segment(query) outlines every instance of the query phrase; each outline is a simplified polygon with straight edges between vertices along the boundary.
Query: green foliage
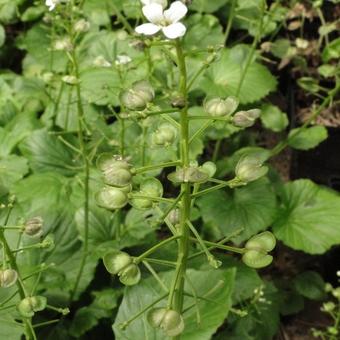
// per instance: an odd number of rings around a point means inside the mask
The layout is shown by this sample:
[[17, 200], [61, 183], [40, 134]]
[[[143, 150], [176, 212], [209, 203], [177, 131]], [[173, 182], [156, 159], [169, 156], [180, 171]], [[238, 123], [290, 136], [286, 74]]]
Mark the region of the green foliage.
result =
[[[327, 138], [328, 134], [327, 129], [322, 126], [316, 126], [308, 128], [299, 128], [291, 130], [288, 137], [288, 141], [290, 146], [296, 149], [303, 150], [307, 150], [315, 147]], [[299, 132], [297, 135], [297, 130]], [[301, 131], [298, 130], [301, 129]]]
[[273, 226], [274, 235], [286, 244], [294, 249], [302, 250], [311, 254], [321, 254], [328, 250], [331, 246], [340, 242], [340, 230], [337, 226], [337, 222], [340, 217], [340, 199], [338, 194], [328, 189], [320, 187], [308, 180], [297, 180], [286, 184], [280, 194], [281, 202], [281, 207], [279, 211], [278, 216]]

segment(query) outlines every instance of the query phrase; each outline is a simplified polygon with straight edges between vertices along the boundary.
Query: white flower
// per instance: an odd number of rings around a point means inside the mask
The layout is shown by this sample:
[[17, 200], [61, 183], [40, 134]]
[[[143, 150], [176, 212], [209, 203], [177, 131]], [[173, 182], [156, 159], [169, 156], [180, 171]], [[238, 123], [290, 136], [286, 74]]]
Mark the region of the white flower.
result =
[[113, 65], [102, 56], [98, 56], [93, 62], [93, 65], [99, 67], [103, 67], [108, 68], [112, 66]]
[[46, 6], [48, 6], [50, 11], [54, 10], [54, 9], [59, 2], [60, 4], [60, 0], [46, 0], [45, 2]]
[[135, 29], [137, 33], [147, 35], [153, 35], [157, 33], [161, 30], [166, 37], [170, 39], [175, 39], [183, 36], [186, 32], [186, 28], [180, 21], [186, 14], [188, 10], [186, 6], [180, 1], [176, 1], [171, 4], [170, 9], [163, 11], [161, 4], [152, 3], [143, 7], [143, 13], [145, 17], [149, 20], [149, 23], [143, 24], [139, 26]]
[[167, 7], [167, 0], [141, 0], [141, 1], [144, 6], [152, 4], [160, 4], [163, 8]]
[[125, 65], [131, 62], [132, 60], [129, 56], [125, 55], [117, 55], [117, 57], [115, 63], [117, 65]]

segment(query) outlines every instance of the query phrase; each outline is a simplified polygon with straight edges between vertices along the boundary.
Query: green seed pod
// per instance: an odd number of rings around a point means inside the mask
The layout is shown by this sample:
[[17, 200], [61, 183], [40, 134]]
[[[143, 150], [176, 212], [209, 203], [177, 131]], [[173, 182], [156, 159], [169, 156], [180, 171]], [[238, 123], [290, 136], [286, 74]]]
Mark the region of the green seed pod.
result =
[[209, 178], [209, 175], [204, 171], [196, 167], [191, 167], [183, 169], [179, 169], [175, 172], [168, 174], [168, 178], [171, 182], [179, 184], [182, 183], [202, 183], [206, 182]]
[[340, 300], [340, 287], [335, 288], [332, 292], [332, 295], [336, 298]]
[[[151, 208], [153, 204], [152, 200], [139, 198], [133, 198], [130, 200], [130, 204], [135, 208], [141, 210], [143, 210]], [[137, 194], [142, 194], [138, 192], [137, 192]]]
[[162, 184], [158, 179], [154, 178], [147, 178], [147, 179], [143, 181], [140, 185], [140, 191], [141, 195], [153, 197], [162, 197], [163, 193], [163, 188]]
[[158, 328], [162, 329], [167, 336], [173, 337], [177, 336], [183, 332], [184, 328], [184, 321], [182, 316], [177, 312], [173, 310], [169, 310], [165, 308], [154, 308], [147, 314], [147, 319], [152, 328]]
[[242, 157], [237, 164], [235, 171], [236, 176], [241, 182], [246, 183], [254, 181], [262, 177], [268, 172], [268, 168], [267, 167], [262, 165], [262, 160], [256, 155], [247, 155], [243, 157]]
[[208, 174], [208, 175], [211, 179], [215, 174], [217, 169], [216, 164], [210, 161], [206, 161], [202, 166], [201, 169]]
[[104, 255], [103, 260], [104, 265], [107, 271], [111, 274], [115, 275], [117, 274], [125, 268], [132, 263], [132, 259], [130, 255], [124, 252], [117, 251], [113, 251]]
[[146, 101], [146, 103], [152, 102], [155, 96], [155, 93], [153, 88], [149, 82], [142, 80], [143, 81], [139, 81], [135, 82], [132, 86], [135, 91]]
[[147, 320], [151, 327], [154, 328], [160, 328], [162, 322], [164, 318], [167, 311], [167, 309], [165, 308], [154, 308], [150, 310], [147, 315]]
[[177, 131], [175, 127], [168, 123], [164, 123], [159, 126], [157, 130], [152, 135], [152, 140], [153, 144], [158, 145], [162, 145], [167, 146], [172, 144], [175, 140], [177, 136]]
[[245, 252], [242, 257], [242, 261], [248, 266], [252, 268], [259, 269], [267, 266], [270, 265], [273, 260], [273, 257], [265, 252], [263, 252], [256, 250], [250, 249]]
[[271, 232], [267, 231], [266, 231], [252, 237], [246, 243], [245, 248], [250, 249], [268, 252], [272, 251], [275, 247], [276, 245], [276, 241], [275, 237]]
[[132, 263], [120, 271], [118, 274], [120, 282], [125, 285], [130, 286], [137, 284], [140, 281], [141, 277], [141, 273], [139, 267], [135, 264]]
[[29, 236], [32, 237], [39, 237], [42, 235], [43, 231], [42, 229], [43, 225], [43, 221], [42, 217], [41, 217], [37, 216], [39, 217], [34, 217], [30, 219], [25, 223], [24, 228], [24, 233]]
[[104, 186], [95, 196], [96, 203], [100, 206], [109, 210], [114, 210], [119, 209], [123, 207], [128, 203], [128, 199], [127, 194], [118, 188], [108, 186]]
[[14, 285], [16, 282], [18, 278], [18, 275], [16, 271], [12, 269], [6, 269], [1, 271], [0, 272], [0, 287], [4, 288], [8, 288]]
[[168, 213], [168, 218], [171, 224], [176, 225], [180, 223], [180, 209], [176, 208], [176, 209], [171, 210], [169, 214]]
[[235, 114], [233, 118], [233, 124], [238, 127], [245, 128], [253, 126], [256, 120], [256, 119], [260, 117], [261, 111], [257, 109], [251, 109], [253, 110], [244, 111], [240, 111]]
[[204, 110], [210, 115], [214, 117], [219, 117], [229, 115], [233, 113], [236, 109], [238, 106], [239, 102], [237, 98], [230, 96], [224, 100], [220, 98], [215, 98], [205, 101], [204, 106]]
[[122, 169], [130, 170], [131, 166], [127, 161], [120, 156], [118, 155], [113, 155], [109, 153], [104, 153], [100, 155], [99, 155], [97, 159], [96, 164], [98, 169], [104, 172], [108, 170], [113, 166]]
[[120, 96], [120, 100], [121, 102], [127, 109], [135, 111], [141, 111], [145, 109], [147, 105], [147, 102], [139, 93], [132, 89], [128, 89], [121, 92]]
[[18, 303], [17, 308], [18, 312], [24, 317], [29, 318], [34, 316], [35, 312], [41, 311], [45, 309], [47, 304], [47, 300], [45, 297], [41, 296], [35, 296], [31, 297], [27, 297], [22, 300]]
[[134, 83], [130, 89], [122, 91], [120, 95], [120, 99], [123, 105], [127, 108], [131, 110], [136, 110], [138, 111], [146, 109], [147, 104], [153, 101], [155, 95], [153, 89], [150, 84], [146, 81], [139, 81]]

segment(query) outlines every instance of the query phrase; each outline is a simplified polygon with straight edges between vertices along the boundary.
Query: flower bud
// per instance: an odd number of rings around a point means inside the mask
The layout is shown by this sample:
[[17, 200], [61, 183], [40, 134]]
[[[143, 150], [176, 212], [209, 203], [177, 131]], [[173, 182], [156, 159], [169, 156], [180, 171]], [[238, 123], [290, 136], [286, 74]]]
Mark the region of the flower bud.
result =
[[65, 38], [55, 41], [54, 45], [54, 49], [57, 51], [72, 51], [73, 47], [72, 43], [70, 39], [71, 38], [66, 37]]
[[93, 62], [93, 65], [97, 67], [100, 67], [109, 68], [113, 65], [102, 56], [98, 56]]
[[242, 157], [237, 164], [235, 171], [236, 176], [238, 180], [245, 184], [256, 180], [262, 177], [268, 172], [268, 168], [267, 167], [262, 165], [262, 160], [256, 155], [247, 155], [243, 157]]
[[152, 142], [156, 145], [162, 145], [167, 146], [172, 144], [175, 140], [177, 136], [177, 132], [176, 128], [172, 125], [168, 123], [162, 123], [158, 128], [152, 135]]
[[233, 113], [235, 111], [238, 106], [239, 102], [235, 97], [230, 96], [224, 100], [220, 98], [215, 98], [208, 100], [204, 103], [204, 110], [210, 115], [214, 117], [219, 117], [229, 115]]
[[132, 263], [119, 272], [118, 274], [120, 282], [125, 285], [130, 286], [137, 284], [140, 281], [141, 277], [141, 273], [139, 267], [135, 264]]
[[96, 203], [100, 206], [109, 210], [113, 210], [122, 208], [123, 207], [128, 203], [128, 199], [127, 194], [118, 188], [106, 186], [105, 185], [95, 196]]
[[62, 81], [66, 83], [67, 84], [71, 85], [75, 85], [79, 83], [79, 82], [78, 78], [72, 75], [66, 75], [62, 77]]
[[43, 220], [42, 218], [38, 216], [39, 217], [34, 217], [30, 219], [25, 223], [24, 228], [24, 233], [29, 236], [34, 237], [38, 237], [42, 235], [43, 229], [42, 231], [43, 224]]
[[261, 111], [257, 109], [253, 109], [253, 110], [244, 111], [240, 111], [235, 114], [233, 118], [233, 124], [238, 127], [243, 128], [251, 127], [255, 123], [256, 119], [260, 117]]
[[132, 259], [130, 255], [124, 252], [117, 251], [113, 251], [108, 253], [104, 255], [103, 260], [104, 265], [107, 271], [111, 274], [115, 275], [117, 274], [125, 268], [132, 263]]
[[41, 311], [45, 309], [47, 304], [47, 300], [45, 297], [41, 296], [35, 296], [31, 297], [27, 297], [22, 300], [18, 303], [17, 308], [18, 312], [24, 317], [29, 318], [34, 316], [35, 312]]
[[322, 311], [328, 312], [332, 312], [335, 309], [336, 305], [331, 301], [323, 303], [322, 307]]
[[178, 312], [173, 310], [169, 310], [165, 308], [154, 308], [147, 314], [147, 319], [152, 328], [158, 328], [162, 329], [167, 336], [173, 337], [177, 336], [183, 332], [184, 328], [184, 321], [182, 316]]
[[90, 24], [87, 20], [83, 19], [79, 19], [74, 25], [74, 31], [80, 33], [86, 32], [89, 31], [90, 27]]
[[6, 269], [0, 271], [0, 287], [4, 288], [8, 288], [15, 284], [18, 278], [18, 275], [16, 271], [12, 269]]
[[336, 298], [340, 300], [340, 287], [335, 288], [332, 292], [332, 295]]

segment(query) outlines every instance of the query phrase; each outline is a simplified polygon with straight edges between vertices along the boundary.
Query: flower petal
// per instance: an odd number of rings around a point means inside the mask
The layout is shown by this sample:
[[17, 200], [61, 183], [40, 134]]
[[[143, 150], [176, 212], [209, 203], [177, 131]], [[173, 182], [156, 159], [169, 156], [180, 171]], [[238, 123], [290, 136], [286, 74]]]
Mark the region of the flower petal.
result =
[[142, 9], [144, 15], [148, 20], [150, 22], [154, 24], [157, 24], [164, 20], [163, 13], [163, 9], [161, 5], [160, 4], [152, 3], [152, 4], [144, 6]]
[[186, 14], [188, 10], [186, 6], [180, 1], [176, 1], [174, 2], [173, 2], [168, 10], [164, 11], [164, 15], [165, 19], [171, 23], [175, 23], [182, 19]]
[[161, 27], [156, 25], [152, 23], [147, 23], [136, 27], [135, 31], [139, 34], [149, 35], [153, 35], [160, 31]]
[[177, 22], [177, 23], [172, 24], [163, 28], [162, 30], [165, 36], [170, 39], [175, 39], [181, 37], [185, 34], [186, 30], [186, 27], [181, 23]]

